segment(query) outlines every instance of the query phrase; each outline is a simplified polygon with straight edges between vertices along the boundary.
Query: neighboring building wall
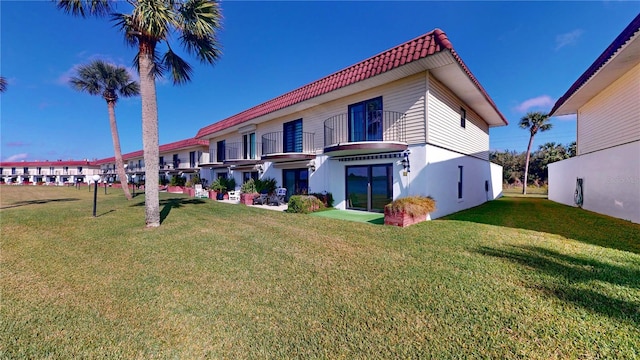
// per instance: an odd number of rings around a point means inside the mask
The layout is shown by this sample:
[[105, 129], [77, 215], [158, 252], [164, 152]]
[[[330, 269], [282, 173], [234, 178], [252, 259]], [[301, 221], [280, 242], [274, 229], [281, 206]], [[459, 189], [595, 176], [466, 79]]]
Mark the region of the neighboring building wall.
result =
[[578, 110], [577, 124], [577, 149], [578, 155], [584, 154], [635, 141], [640, 140], [640, 63], [634, 68], [618, 79]]
[[579, 156], [558, 162], [549, 165], [549, 185], [548, 196], [550, 200], [571, 206], [575, 206], [574, 197], [576, 186], [576, 178], [583, 178], [583, 208], [588, 210], [631, 221], [640, 224], [640, 140], [635, 142]]
[[[429, 81], [428, 111], [427, 139], [428, 143], [465, 154], [472, 155], [488, 160], [489, 156], [489, 128], [486, 122], [469, 107], [465, 104], [440, 82], [431, 75]], [[461, 128], [461, 108], [466, 110], [466, 126]]]

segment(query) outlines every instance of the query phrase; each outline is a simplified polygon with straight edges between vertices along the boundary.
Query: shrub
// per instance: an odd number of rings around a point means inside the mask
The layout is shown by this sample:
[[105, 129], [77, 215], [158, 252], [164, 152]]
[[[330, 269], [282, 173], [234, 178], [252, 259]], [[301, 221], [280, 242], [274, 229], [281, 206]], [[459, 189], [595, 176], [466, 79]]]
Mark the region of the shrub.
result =
[[312, 193], [308, 195], [314, 196], [320, 200], [324, 205], [326, 207], [333, 207], [334, 200], [331, 192], [325, 192], [323, 193]]
[[289, 198], [287, 212], [294, 213], [308, 213], [316, 211], [324, 207], [323, 203], [319, 199], [314, 196], [306, 195], [294, 195]]
[[185, 186], [186, 180], [186, 179], [181, 176], [175, 175], [173, 176], [172, 177], [170, 183], [171, 186]]
[[265, 179], [255, 181], [255, 185], [257, 193], [264, 193], [269, 194], [274, 193], [277, 187], [277, 181], [273, 178], [263, 178]]
[[249, 180], [242, 184], [241, 189], [241, 193], [247, 194], [256, 193], [257, 191], [255, 182], [253, 178], [249, 179]]
[[431, 196], [408, 196], [410, 197], [400, 198], [385, 206], [385, 210], [392, 214], [404, 213], [412, 217], [419, 217], [424, 216], [436, 210], [436, 202]]

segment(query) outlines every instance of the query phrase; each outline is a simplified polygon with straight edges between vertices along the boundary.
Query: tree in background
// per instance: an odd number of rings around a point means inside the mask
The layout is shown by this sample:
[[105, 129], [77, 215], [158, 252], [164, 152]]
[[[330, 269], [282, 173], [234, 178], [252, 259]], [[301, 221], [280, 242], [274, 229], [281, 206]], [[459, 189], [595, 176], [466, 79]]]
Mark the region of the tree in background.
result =
[[7, 82], [5, 77], [0, 76], [0, 93], [1, 93], [5, 92], [7, 87]]
[[[204, 63], [214, 64], [221, 55], [217, 34], [221, 27], [222, 17], [219, 4], [212, 0], [129, 0], [128, 2], [133, 8], [130, 14], [111, 14], [111, 18], [122, 31], [128, 44], [137, 48], [135, 63], [140, 74], [140, 83], [142, 106], [142, 129], [146, 184], [145, 189], [145, 221], [147, 227], [158, 227], [160, 223], [159, 194], [159, 163], [158, 118], [155, 79], [169, 72], [174, 84], [183, 84], [190, 81], [192, 71], [191, 66], [174, 52], [169, 42], [170, 38], [178, 39], [184, 50]], [[78, 16], [92, 15], [101, 16], [111, 13], [114, 2], [107, 0], [57, 0], [57, 6], [65, 12]], [[159, 44], [166, 46], [166, 52], [161, 56], [158, 48]]]
[[523, 187], [523, 194], [526, 194], [528, 179], [528, 174], [532, 143], [535, 136], [539, 131], [544, 132], [549, 130], [553, 127], [549, 122], [549, 115], [541, 112], [530, 112], [520, 119], [519, 126], [524, 129], [528, 129], [530, 133], [530, 137], [526, 153]]
[[[118, 67], [100, 60], [97, 60], [85, 65], [80, 66], [77, 70], [77, 76], [70, 78], [70, 83], [74, 89], [94, 95], [101, 95], [107, 103], [112, 140], [114, 148], [114, 154], [116, 166], [116, 172], [121, 182], [126, 183], [127, 178], [124, 167], [115, 113], [115, 106], [119, 96], [130, 97], [139, 95], [140, 89], [138, 83], [132, 80], [127, 71], [124, 67]], [[122, 186], [123, 191], [128, 201], [132, 198], [127, 186]]]

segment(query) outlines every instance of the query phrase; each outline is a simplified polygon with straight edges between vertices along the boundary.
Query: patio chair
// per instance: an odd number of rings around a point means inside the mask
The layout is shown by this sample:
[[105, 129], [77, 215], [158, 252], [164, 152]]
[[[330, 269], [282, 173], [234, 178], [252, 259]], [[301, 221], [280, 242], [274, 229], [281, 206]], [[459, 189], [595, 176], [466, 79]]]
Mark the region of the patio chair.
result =
[[269, 198], [268, 194], [264, 193], [265, 194], [260, 194], [259, 196], [254, 198], [254, 204], [258, 204], [265, 205], [268, 203]]
[[278, 188], [275, 193], [272, 197], [269, 202], [270, 204], [281, 205], [285, 203], [286, 193], [287, 195], [287, 189], [285, 188]]
[[234, 190], [228, 192], [228, 199], [232, 201], [240, 201], [240, 191]]
[[208, 194], [206, 190], [203, 189], [202, 184], [196, 184], [195, 187], [195, 197], [198, 198], [208, 198]]

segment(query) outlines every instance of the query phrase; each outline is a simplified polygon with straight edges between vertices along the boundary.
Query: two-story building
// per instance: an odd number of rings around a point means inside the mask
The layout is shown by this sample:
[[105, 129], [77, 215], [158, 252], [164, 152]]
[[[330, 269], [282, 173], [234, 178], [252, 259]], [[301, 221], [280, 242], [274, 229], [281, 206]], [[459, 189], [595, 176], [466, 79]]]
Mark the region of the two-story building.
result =
[[32, 161], [10, 162], [0, 162], [1, 182], [8, 184], [39, 184], [60, 185], [82, 183], [88, 184], [91, 180], [91, 176], [99, 172], [98, 166], [91, 162], [86, 160], [69, 160], [65, 161], [60, 160], [56, 161]]
[[592, 211], [640, 223], [640, 15], [638, 15], [604, 51], [555, 104], [549, 115], [554, 116], [572, 114], [577, 114], [577, 157], [549, 164], [549, 199], [566, 205], [577, 205]]
[[462, 60], [443, 31], [437, 29], [428, 33], [318, 80], [223, 120], [200, 129], [195, 138], [209, 141], [210, 162], [200, 165], [210, 169], [211, 177], [233, 176], [239, 184], [252, 177], [273, 177], [290, 194], [328, 191], [333, 194], [336, 208], [380, 211], [393, 199], [410, 195], [430, 195], [437, 201], [438, 209], [431, 217], [438, 217], [477, 205], [501, 195], [501, 167], [489, 162], [489, 128], [508, 124], [507, 120]]
[[[192, 139], [187, 139], [161, 145], [159, 148], [159, 163], [160, 179], [167, 182], [173, 176], [180, 176], [185, 177], [187, 181], [195, 174], [200, 172], [201, 168], [201, 164], [209, 163], [209, 142], [204, 140]], [[141, 182], [144, 180], [145, 168], [144, 164], [143, 151], [140, 150], [122, 155], [125, 165], [125, 170], [128, 177], [127, 181]], [[99, 166], [101, 175], [108, 176], [114, 181], [120, 181], [115, 170], [115, 157], [106, 158], [98, 160], [94, 163]], [[207, 176], [210, 172], [205, 171], [201, 176], [209, 181]]]

